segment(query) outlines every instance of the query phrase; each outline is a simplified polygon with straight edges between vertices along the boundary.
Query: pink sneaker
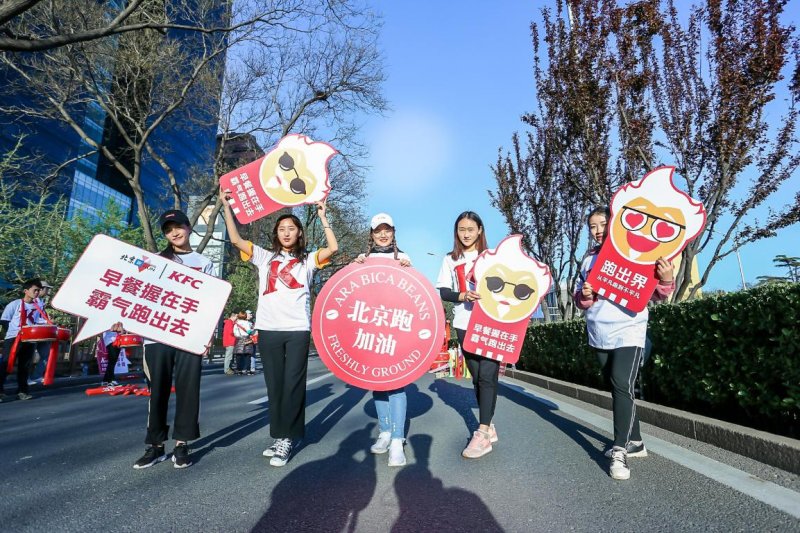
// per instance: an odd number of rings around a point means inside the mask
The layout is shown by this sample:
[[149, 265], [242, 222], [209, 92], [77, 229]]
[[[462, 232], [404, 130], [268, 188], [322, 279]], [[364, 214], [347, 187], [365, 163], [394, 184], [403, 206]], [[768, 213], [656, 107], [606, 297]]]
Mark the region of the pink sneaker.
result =
[[492, 444], [497, 443], [499, 439], [498, 438], [497, 434], [496, 429], [493, 423], [489, 425], [489, 433], [488, 431], [490, 441]]
[[463, 450], [462, 455], [465, 458], [473, 459], [481, 457], [492, 451], [492, 446], [489, 433], [477, 430], [473, 434], [473, 436], [466, 448]]

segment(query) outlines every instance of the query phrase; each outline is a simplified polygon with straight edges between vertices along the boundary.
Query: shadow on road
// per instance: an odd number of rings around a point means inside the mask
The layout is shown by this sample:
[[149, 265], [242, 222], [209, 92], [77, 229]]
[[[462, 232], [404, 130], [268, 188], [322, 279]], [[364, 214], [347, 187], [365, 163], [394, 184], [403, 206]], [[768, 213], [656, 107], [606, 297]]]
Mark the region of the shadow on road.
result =
[[[364, 443], [369, 441], [374, 426], [372, 422], [363, 429], [355, 431], [342, 441], [336, 453], [329, 457], [301, 465], [293, 470], [276, 485], [272, 492], [270, 507], [254, 527], [253, 532], [320, 531], [357, 531], [360, 512], [368, 506], [373, 497], [377, 482], [375, 467], [375, 455], [364, 452]], [[363, 396], [365, 391], [353, 388]], [[364, 456], [359, 461], [356, 456]]]
[[[407, 398], [407, 412], [405, 430], [405, 435], [409, 435], [412, 419], [422, 416], [433, 407], [433, 399], [426, 393], [420, 391], [416, 384], [411, 383], [405, 387]], [[364, 412], [373, 419], [377, 419], [377, 414], [374, 400], [372, 398], [364, 405]]]
[[416, 462], [400, 470], [395, 477], [394, 485], [399, 504], [400, 515], [390, 531], [397, 533], [437, 530], [451, 532], [498, 532], [503, 530], [486, 505], [478, 495], [460, 488], [445, 488], [441, 479], [433, 477], [428, 465], [433, 438], [429, 435], [420, 434], [409, 437], [409, 443], [413, 449]]
[[[365, 390], [348, 385], [346, 385], [347, 389], [346, 391], [333, 399], [310, 421], [306, 423], [305, 438], [301, 440], [293, 451], [293, 455], [297, 454], [308, 445], [318, 443], [343, 417], [359, 403], [366, 393]], [[310, 391], [308, 397], [311, 398], [315, 391]], [[333, 386], [329, 384], [324, 386], [329, 390]], [[314, 402], [307, 401], [307, 406]]]
[[473, 411], [473, 407], [477, 407], [477, 402], [475, 398], [475, 394], [470, 382], [466, 381], [469, 385], [469, 388], [445, 379], [435, 379], [433, 383], [430, 385], [429, 390], [436, 393], [442, 401], [456, 411], [464, 421], [467, 431], [467, 438], [478, 428], [479, 422]]
[[[193, 455], [193, 461], [198, 462], [206, 454], [218, 447], [227, 447], [252, 434], [261, 429], [266, 428], [269, 423], [268, 403], [263, 403], [249, 409], [249, 413], [255, 413], [248, 417], [227, 426], [207, 436], [202, 437], [192, 443]], [[332, 385], [327, 384], [308, 391], [306, 399], [307, 406], [323, 400], [333, 395]]]
[[256, 408], [256, 413], [246, 418], [229, 425], [207, 436], [203, 437], [192, 443], [192, 460], [196, 463], [200, 461], [203, 456], [217, 448], [225, 448], [254, 433], [265, 426], [269, 419], [266, 406], [260, 406]]
[[568, 436], [584, 449], [589, 457], [595, 462], [602, 471], [607, 471], [608, 460], [603, 454], [603, 450], [599, 450], [593, 443], [588, 440], [587, 436], [602, 442], [609, 442], [608, 438], [585, 426], [555, 414], [558, 409], [557, 405], [543, 398], [534, 399], [525, 393], [521, 392], [521, 387], [505, 383], [499, 386], [498, 395], [534, 412]]

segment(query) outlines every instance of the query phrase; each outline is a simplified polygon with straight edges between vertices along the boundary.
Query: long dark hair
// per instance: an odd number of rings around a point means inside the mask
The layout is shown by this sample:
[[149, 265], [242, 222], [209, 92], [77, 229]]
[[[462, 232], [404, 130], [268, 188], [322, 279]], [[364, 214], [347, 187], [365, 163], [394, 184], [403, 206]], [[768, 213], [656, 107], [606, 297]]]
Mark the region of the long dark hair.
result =
[[592, 209], [586, 217], [586, 221], [587, 227], [592, 216], [601, 215], [605, 216], [607, 223], [610, 219], [611, 215], [610, 208], [607, 206], [599, 206]]
[[478, 214], [472, 211], [466, 211], [459, 214], [455, 222], [453, 231], [454, 235], [454, 244], [450, 256], [454, 261], [464, 257], [465, 248], [458, 237], [458, 225], [461, 220], [466, 219], [474, 221], [481, 232], [476, 244], [478, 253], [482, 252], [488, 248], [484, 227], [482, 220]]
[[282, 247], [278, 235], [278, 228], [281, 222], [286, 219], [291, 219], [292, 223], [299, 229], [299, 233], [297, 241], [290, 251], [290, 255], [296, 258], [301, 262], [305, 262], [308, 254], [306, 248], [305, 232], [302, 224], [299, 218], [292, 214], [284, 214], [277, 219], [272, 230], [272, 236], [271, 251], [276, 255], [282, 251]]

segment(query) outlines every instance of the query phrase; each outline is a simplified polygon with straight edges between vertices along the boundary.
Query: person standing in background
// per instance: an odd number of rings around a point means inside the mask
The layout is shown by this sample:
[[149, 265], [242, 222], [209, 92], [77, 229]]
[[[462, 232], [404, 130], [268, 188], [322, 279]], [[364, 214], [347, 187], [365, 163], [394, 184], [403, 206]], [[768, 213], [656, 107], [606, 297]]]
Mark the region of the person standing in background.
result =
[[41, 281], [37, 278], [26, 281], [22, 286], [23, 292], [22, 298], [11, 301], [4, 309], [0, 318], [0, 324], [6, 328], [6, 333], [3, 348], [3, 356], [0, 360], [0, 402], [4, 396], [3, 386], [7, 375], [7, 366], [12, 350], [16, 348], [18, 395], [19, 400], [28, 400], [33, 397], [28, 393], [29, 388], [27, 379], [30, 361], [34, 352], [34, 343], [28, 342], [18, 342], [17, 337], [22, 327], [29, 325], [41, 324], [46, 323], [39, 311], [35, 301], [38, 297], [42, 288]]
[[232, 313], [223, 321], [223, 327], [222, 342], [225, 350], [224, 361], [224, 373], [227, 375], [233, 375], [234, 373], [231, 367], [236, 339], [233, 332], [234, 327], [234, 323], [237, 318], [237, 313]]
[[[30, 385], [43, 383], [44, 373], [49, 357], [52, 342], [40, 342], [36, 344], [36, 353], [32, 359], [28, 383]], [[38, 298], [36, 301], [40, 308], [41, 313], [44, 317], [48, 316], [45, 310], [50, 295], [50, 291], [53, 287], [46, 280], [41, 280], [42, 289]], [[38, 353], [38, 362], [33, 362]]]
[[[251, 338], [253, 342], [252, 347], [251, 359], [250, 366], [250, 374], [255, 376], [256, 370], [257, 348], [257, 333], [253, 328]], [[252, 310], [246, 310], [246, 319], [250, 324], [254, 324], [254, 316]]]
[[234, 351], [237, 361], [238, 374], [243, 375], [254, 374], [250, 369], [250, 362], [253, 351], [253, 342], [251, 337], [253, 330], [253, 324], [248, 320], [246, 312], [240, 312], [237, 316], [237, 320], [234, 322], [233, 333], [236, 340]]

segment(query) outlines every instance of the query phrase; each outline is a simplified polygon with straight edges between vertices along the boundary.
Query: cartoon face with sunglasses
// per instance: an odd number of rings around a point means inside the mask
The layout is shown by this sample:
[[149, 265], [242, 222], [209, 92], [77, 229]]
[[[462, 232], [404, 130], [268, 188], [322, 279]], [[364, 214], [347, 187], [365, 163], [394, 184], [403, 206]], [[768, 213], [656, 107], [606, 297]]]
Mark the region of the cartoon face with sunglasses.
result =
[[682, 251], [688, 241], [694, 238], [705, 223], [705, 214], [703, 206], [681, 191], [677, 190], [672, 182], [673, 167], [662, 167], [648, 174], [640, 180], [626, 185], [615, 194], [611, 207], [614, 214], [609, 230], [609, 235], [616, 250], [623, 256], [636, 263], [645, 264], [654, 264], [659, 258], [672, 259]]
[[264, 159], [260, 168], [260, 179], [265, 192], [271, 199], [280, 204], [292, 206], [323, 200], [329, 190], [328, 182], [327, 161], [337, 152], [326, 143], [311, 141], [308, 137], [297, 135], [287, 135]]
[[521, 236], [515, 235], [502, 241], [494, 253], [489, 253], [475, 261], [475, 273], [478, 280], [477, 290], [481, 297], [477, 302], [488, 315], [501, 322], [517, 322], [530, 316], [539, 302], [543, 294], [549, 290], [550, 282], [550, 274], [546, 267], [523, 253], [520, 244]]

